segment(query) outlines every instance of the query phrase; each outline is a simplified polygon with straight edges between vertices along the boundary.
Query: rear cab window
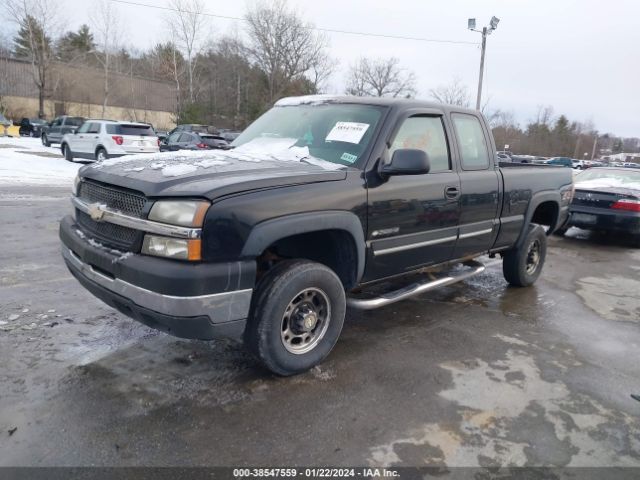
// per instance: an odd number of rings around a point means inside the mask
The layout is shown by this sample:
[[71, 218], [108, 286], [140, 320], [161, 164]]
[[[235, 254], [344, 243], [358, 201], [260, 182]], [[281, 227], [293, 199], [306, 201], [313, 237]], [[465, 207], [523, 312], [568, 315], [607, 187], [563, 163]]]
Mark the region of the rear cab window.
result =
[[479, 119], [474, 115], [459, 113], [452, 113], [451, 116], [454, 126], [460, 149], [461, 164], [463, 170], [481, 170], [488, 169], [490, 164], [488, 148], [485, 134]]
[[431, 165], [430, 173], [437, 173], [451, 170], [449, 149], [445, 132], [441, 117], [437, 116], [413, 116], [404, 120], [401, 126], [391, 144], [387, 161], [390, 162], [393, 154], [397, 149], [418, 149], [427, 153]]

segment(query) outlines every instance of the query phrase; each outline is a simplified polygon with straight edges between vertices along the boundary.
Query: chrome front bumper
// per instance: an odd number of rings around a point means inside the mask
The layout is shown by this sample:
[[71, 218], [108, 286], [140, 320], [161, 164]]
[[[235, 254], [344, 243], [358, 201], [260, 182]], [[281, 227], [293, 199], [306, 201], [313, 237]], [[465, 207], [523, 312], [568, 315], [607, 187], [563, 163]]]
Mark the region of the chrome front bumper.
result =
[[253, 290], [249, 289], [195, 296], [175, 296], [158, 293], [132, 284], [117, 278], [105, 275], [84, 262], [71, 250], [63, 245], [62, 254], [68, 265], [87, 280], [118, 296], [123, 297], [138, 306], [161, 314], [173, 317], [208, 317], [212, 324], [229, 322], [246, 319], [249, 312]]

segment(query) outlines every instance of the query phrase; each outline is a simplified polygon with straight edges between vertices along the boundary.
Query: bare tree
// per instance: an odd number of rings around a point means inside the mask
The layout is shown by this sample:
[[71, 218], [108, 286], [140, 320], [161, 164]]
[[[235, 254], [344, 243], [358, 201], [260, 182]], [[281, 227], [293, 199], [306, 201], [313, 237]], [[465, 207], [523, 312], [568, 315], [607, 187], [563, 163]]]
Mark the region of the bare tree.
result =
[[90, 16], [91, 22], [97, 37], [98, 50], [94, 53], [103, 70], [103, 94], [102, 117], [105, 117], [110, 89], [110, 72], [112, 60], [118, 49], [121, 31], [121, 23], [119, 15], [112, 2], [105, 0], [100, 0], [96, 7], [91, 9]]
[[269, 91], [269, 101], [273, 102], [278, 95], [293, 81], [300, 80], [315, 67], [320, 68], [328, 41], [324, 35], [315, 32], [312, 25], [303, 21], [295, 10], [289, 8], [286, 0], [275, 0], [268, 2], [262, 0], [249, 9], [245, 17], [248, 27], [248, 33], [250, 40], [250, 52], [256, 64], [267, 75]]
[[335, 72], [339, 65], [339, 61], [323, 53], [321, 53], [312, 65], [309, 73], [309, 77], [314, 89], [315, 93], [322, 93], [327, 87], [328, 80]]
[[394, 57], [373, 59], [363, 57], [350, 67], [346, 91], [347, 94], [359, 96], [374, 96], [381, 97], [385, 96], [398, 97], [410, 97], [415, 96], [416, 92], [415, 83], [415, 74], [401, 67], [398, 59]]
[[194, 88], [194, 77], [196, 69], [198, 57], [202, 50], [204, 43], [206, 22], [203, 14], [205, 10], [204, 4], [202, 0], [171, 0], [169, 4], [173, 10], [167, 18], [167, 20], [172, 38], [172, 43], [180, 48], [185, 59], [186, 64], [189, 99], [190, 103], [194, 102], [196, 98], [196, 94]]
[[471, 104], [470, 94], [467, 86], [461, 82], [460, 78], [455, 78], [447, 85], [441, 85], [436, 88], [430, 90], [430, 96], [436, 101], [440, 103], [468, 108]]
[[19, 35], [23, 41], [21, 46], [31, 65], [31, 74], [38, 91], [38, 114], [41, 118], [45, 116], [44, 103], [47, 91], [49, 73], [54, 57], [52, 45], [54, 38], [58, 36], [59, 30], [58, 12], [59, 8], [58, 2], [47, 0], [8, 0], [5, 4], [9, 17], [20, 29]]

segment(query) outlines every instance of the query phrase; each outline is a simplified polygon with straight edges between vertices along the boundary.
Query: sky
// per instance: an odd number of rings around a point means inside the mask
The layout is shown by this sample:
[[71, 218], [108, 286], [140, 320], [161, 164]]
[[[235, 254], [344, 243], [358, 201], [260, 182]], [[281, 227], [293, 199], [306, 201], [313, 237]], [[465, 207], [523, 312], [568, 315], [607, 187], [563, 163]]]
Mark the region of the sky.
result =
[[[328, 93], [344, 92], [346, 70], [362, 55], [373, 57], [398, 57], [402, 66], [413, 71], [417, 78], [418, 98], [429, 99], [429, 90], [457, 78], [467, 85], [474, 105], [478, 79], [481, 35], [467, 30], [467, 18], [476, 17], [478, 27], [486, 26], [493, 15], [500, 18], [499, 27], [487, 40], [483, 102], [488, 101], [487, 110], [511, 110], [522, 124], [535, 117], [539, 106], [552, 105], [556, 115], [563, 113], [572, 120], [593, 122], [601, 133], [609, 132], [626, 137], [640, 137], [640, 3], [636, 0], [510, 0], [324, 0], [320, 1], [288, 0], [305, 19], [323, 28], [436, 39], [478, 42], [464, 45], [392, 39], [329, 33], [330, 55], [339, 62], [338, 71], [329, 83]], [[117, 3], [125, 28], [124, 43], [141, 50], [167, 38], [164, 21], [167, 11]], [[60, 0], [67, 28], [71, 29], [88, 22], [90, 9], [95, 7], [96, 0]], [[208, 12], [220, 15], [242, 17], [247, 4], [242, 0], [226, 1], [204, 0]], [[235, 31], [242, 31], [243, 22], [208, 18], [211, 39]], [[167, 6], [169, 0], [131, 0], [135, 2]]]

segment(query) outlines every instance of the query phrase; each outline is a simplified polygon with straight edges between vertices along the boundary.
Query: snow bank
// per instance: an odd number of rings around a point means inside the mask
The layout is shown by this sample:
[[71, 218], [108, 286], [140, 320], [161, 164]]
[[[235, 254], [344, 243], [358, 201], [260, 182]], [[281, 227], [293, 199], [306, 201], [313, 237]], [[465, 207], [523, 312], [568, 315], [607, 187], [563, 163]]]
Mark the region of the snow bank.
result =
[[72, 163], [65, 160], [62, 156], [59, 148], [42, 146], [40, 139], [27, 137], [0, 137], [0, 185], [16, 185], [27, 184], [71, 186], [79, 168], [84, 165], [80, 163]]
[[640, 190], [640, 181], [636, 182], [626, 182], [619, 178], [597, 178], [589, 180], [575, 182], [575, 188], [580, 189], [623, 188], [636, 190]]

